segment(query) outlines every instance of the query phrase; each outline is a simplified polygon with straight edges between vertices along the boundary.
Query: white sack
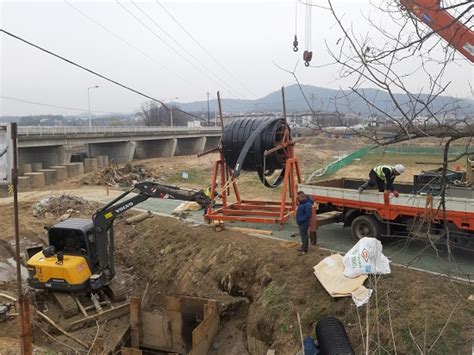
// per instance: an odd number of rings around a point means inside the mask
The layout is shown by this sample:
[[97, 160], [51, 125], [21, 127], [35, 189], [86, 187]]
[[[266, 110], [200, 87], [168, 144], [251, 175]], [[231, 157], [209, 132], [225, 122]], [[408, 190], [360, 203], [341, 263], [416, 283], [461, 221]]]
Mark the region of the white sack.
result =
[[364, 237], [346, 253], [343, 259], [344, 271], [344, 275], [351, 278], [366, 274], [388, 274], [391, 272], [388, 258], [382, 253], [382, 245], [379, 239]]

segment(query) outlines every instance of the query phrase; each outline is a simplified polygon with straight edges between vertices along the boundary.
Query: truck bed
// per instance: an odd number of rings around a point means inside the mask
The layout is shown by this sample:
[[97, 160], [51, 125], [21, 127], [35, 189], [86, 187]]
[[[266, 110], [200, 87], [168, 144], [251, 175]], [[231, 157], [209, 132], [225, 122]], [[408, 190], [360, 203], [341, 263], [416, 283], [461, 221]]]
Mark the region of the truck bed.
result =
[[[395, 183], [395, 189], [401, 193], [398, 199], [391, 194], [387, 200], [383, 194], [375, 190], [366, 190], [360, 195], [357, 189], [365, 180], [349, 179], [342, 179], [326, 180], [310, 184], [300, 184], [299, 189], [311, 196], [318, 203], [324, 205], [330, 204], [339, 208], [351, 208], [377, 212], [381, 218], [392, 221], [401, 216], [424, 216], [428, 214], [438, 220], [442, 220], [442, 213], [440, 209], [440, 196], [432, 196], [432, 204], [427, 194], [413, 194], [414, 188], [412, 184]], [[450, 187], [447, 192], [446, 199], [446, 208], [449, 221], [453, 223], [460, 229], [474, 231], [474, 191], [470, 188], [460, 188]]]

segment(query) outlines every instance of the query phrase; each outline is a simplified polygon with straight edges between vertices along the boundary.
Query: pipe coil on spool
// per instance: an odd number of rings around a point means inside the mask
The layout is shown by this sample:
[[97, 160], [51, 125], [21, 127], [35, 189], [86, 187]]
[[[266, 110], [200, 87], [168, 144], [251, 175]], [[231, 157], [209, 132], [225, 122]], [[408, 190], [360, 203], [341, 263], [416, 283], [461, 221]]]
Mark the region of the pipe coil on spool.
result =
[[321, 355], [353, 355], [355, 354], [349, 341], [345, 328], [341, 321], [333, 317], [324, 317], [317, 322], [315, 331]]
[[[268, 118], [266, 119], [251, 117], [249, 118], [242, 118], [234, 120], [225, 126], [222, 138], [222, 147], [225, 161], [233, 170], [233, 175], [235, 178], [239, 176], [241, 171], [256, 171], [262, 183], [267, 187], [273, 188], [278, 186], [283, 181], [285, 170], [286, 156], [284, 150], [280, 149], [265, 156], [264, 153], [282, 142], [285, 131], [289, 131], [287, 137], [290, 137], [290, 130], [284, 118]], [[271, 182], [267, 180], [267, 177], [273, 174], [275, 170], [281, 169], [279, 176]]]

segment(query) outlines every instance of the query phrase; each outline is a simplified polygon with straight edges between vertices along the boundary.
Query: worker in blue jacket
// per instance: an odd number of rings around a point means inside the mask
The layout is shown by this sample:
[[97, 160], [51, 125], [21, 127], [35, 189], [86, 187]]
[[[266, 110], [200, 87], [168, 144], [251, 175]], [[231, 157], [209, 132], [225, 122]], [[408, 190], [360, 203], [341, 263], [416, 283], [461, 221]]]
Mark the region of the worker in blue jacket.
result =
[[298, 205], [296, 213], [296, 220], [299, 230], [301, 238], [302, 244], [300, 248], [298, 249], [299, 255], [305, 255], [308, 251], [309, 240], [309, 236], [308, 232], [312, 211], [312, 207], [313, 203], [312, 199], [308, 196], [302, 191], [299, 191], [297, 195], [298, 199]]

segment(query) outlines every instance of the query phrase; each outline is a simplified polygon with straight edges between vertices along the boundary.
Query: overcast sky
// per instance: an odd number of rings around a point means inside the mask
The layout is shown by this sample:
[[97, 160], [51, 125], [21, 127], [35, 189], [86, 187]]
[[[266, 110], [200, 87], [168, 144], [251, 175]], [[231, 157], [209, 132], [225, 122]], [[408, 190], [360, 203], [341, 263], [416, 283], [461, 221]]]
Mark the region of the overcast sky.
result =
[[[118, 1], [144, 23], [139, 22], [115, 1], [70, 1], [83, 15], [63, 1], [0, 1], [2, 28], [146, 94], [165, 101], [178, 97], [181, 102], [205, 100], [208, 91], [213, 98], [219, 89], [223, 97], [256, 99], [293, 82], [291, 76], [274, 66], [273, 62], [286, 67], [293, 67], [302, 54], [304, 42], [304, 6], [299, 4], [298, 31], [300, 39], [300, 52], [293, 53], [291, 44], [295, 30], [295, 1], [159, 1], [202, 46], [196, 44], [155, 1], [122, 0]], [[92, 111], [130, 112], [138, 109], [144, 98], [105, 81], [0, 33], [1, 67], [0, 92], [2, 96], [53, 105], [88, 110], [88, 87], [100, 86], [90, 90]], [[335, 46], [340, 33], [328, 11], [313, 7], [312, 34], [313, 65], [324, 64], [330, 60], [325, 43]], [[351, 82], [338, 79], [339, 67], [305, 68], [300, 60], [297, 74], [302, 83], [331, 88], [347, 88]], [[366, 1], [334, 1], [337, 11], [363, 35], [369, 30], [363, 23], [363, 16], [370, 12], [389, 27], [391, 19], [375, 12]], [[473, 78], [473, 67], [465, 60], [459, 60], [448, 68], [446, 76], [452, 83], [447, 93], [461, 98], [470, 97]], [[0, 98], [0, 115], [57, 114], [75, 114], [79, 111], [41, 106]], [[412, 83], [414, 91], [429, 85], [415, 72]], [[406, 72], [411, 71], [414, 63], [406, 63]], [[314, 0], [323, 5], [325, 0]], [[83, 14], [93, 19], [96, 23], [87, 18]]]

